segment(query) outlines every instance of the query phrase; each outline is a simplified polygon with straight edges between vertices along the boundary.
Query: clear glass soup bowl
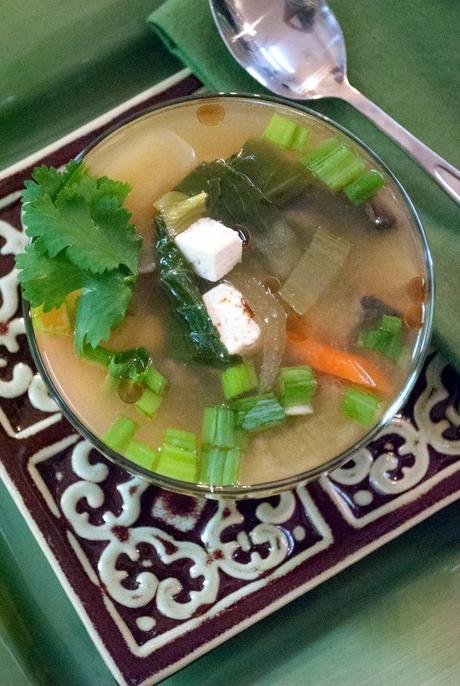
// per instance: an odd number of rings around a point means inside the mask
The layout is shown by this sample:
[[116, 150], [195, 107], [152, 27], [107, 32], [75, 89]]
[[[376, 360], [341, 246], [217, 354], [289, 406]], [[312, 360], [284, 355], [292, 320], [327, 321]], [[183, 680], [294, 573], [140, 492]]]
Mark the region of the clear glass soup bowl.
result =
[[[143, 478], [164, 489], [198, 497], [227, 498], [232, 499], [265, 497], [285, 491], [337, 468], [343, 464], [378, 434], [400, 409], [406, 400], [421, 369], [429, 342], [432, 325], [434, 300], [433, 268], [431, 256], [422, 224], [409, 197], [393, 173], [372, 150], [351, 133], [329, 119], [304, 106], [297, 105], [275, 98], [233, 94], [193, 96], [159, 105], [118, 124], [80, 153], [79, 159], [88, 159], [104, 145], [106, 152], [131, 128], [154, 124], [159, 115], [165, 122], [165, 116], [172, 118], [179, 113], [194, 118], [201, 113], [205, 135], [210, 138], [225, 124], [222, 120], [222, 111], [228, 117], [237, 115], [239, 108], [243, 108], [247, 119], [248, 113], [263, 111], [276, 112], [305, 121], [306, 125], [324, 127], [331, 136], [338, 136], [344, 140], [375, 168], [383, 173], [392, 195], [404, 210], [416, 249], [419, 253], [426, 284], [426, 295], [423, 320], [415, 340], [405, 379], [376, 422], [353, 445], [324, 462], [281, 479], [234, 486], [211, 486], [201, 483], [191, 483], [170, 478], [143, 468], [107, 446], [89, 427], [76, 407], [71, 406], [61, 389], [59, 381], [50, 367], [36, 336], [28, 303], [24, 301], [24, 314], [27, 334], [35, 363], [51, 394], [56, 400], [64, 415], [82, 436], [107, 458], [129, 472]], [[226, 143], [224, 135], [222, 141], [223, 151], [219, 156], [225, 157], [235, 150], [225, 150]], [[164, 191], [171, 189], [166, 185]]]

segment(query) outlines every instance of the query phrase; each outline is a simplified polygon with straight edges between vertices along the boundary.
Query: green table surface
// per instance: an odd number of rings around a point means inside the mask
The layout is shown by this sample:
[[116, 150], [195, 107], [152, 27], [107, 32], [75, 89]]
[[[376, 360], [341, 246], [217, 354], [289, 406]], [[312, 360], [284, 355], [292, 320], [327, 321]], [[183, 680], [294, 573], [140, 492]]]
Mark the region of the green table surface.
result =
[[[458, 686], [460, 682], [460, 506], [457, 502], [346, 571], [231, 640], [165, 681], [168, 686], [210, 686], [216, 684], [247, 686], [311, 686]], [[1, 0], [0, 5], [1, 49], [0, 72], [0, 170], [180, 69], [181, 65], [157, 44], [143, 21], [159, 0], [65, 0]], [[5, 488], [0, 485], [0, 685], [5, 686], [108, 686], [115, 683]]]

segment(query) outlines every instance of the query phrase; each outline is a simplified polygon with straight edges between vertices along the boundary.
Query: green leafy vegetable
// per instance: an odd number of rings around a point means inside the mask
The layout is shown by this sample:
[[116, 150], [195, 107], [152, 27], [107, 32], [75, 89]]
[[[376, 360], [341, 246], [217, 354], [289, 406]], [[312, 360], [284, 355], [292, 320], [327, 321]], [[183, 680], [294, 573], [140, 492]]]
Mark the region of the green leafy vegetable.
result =
[[189, 194], [195, 194], [204, 190], [208, 196], [208, 212], [211, 217], [229, 226], [241, 224], [251, 231], [251, 243], [253, 251], [260, 257], [272, 274], [282, 278], [286, 277], [296, 262], [301, 247], [301, 243], [294, 230], [289, 226], [281, 212], [246, 175], [232, 167], [232, 161], [228, 162], [219, 159], [209, 163], [202, 163], [180, 182], [176, 189]]
[[44, 313], [59, 307], [71, 292], [80, 291], [75, 317], [75, 346], [80, 355], [86, 342], [93, 347], [110, 337], [111, 329], [122, 321], [131, 298], [133, 285], [137, 272], [137, 262], [141, 241], [129, 221], [130, 214], [123, 205], [130, 185], [108, 179], [91, 177], [83, 163], [71, 161], [62, 172], [50, 167], [38, 167], [32, 174], [34, 181], [27, 181], [23, 195], [23, 219], [27, 235], [34, 239], [16, 261], [24, 297], [30, 301], [32, 307], [43, 306]]
[[148, 352], [145, 348], [141, 347], [117, 352], [112, 355], [108, 365], [108, 372], [113, 378], [120, 379], [129, 380], [135, 383], [144, 383], [152, 363], [151, 358]]
[[228, 363], [231, 359], [227, 350], [220, 340], [218, 333], [208, 314], [197, 285], [195, 274], [169, 235], [162, 217], [156, 217], [156, 250], [159, 278], [168, 292], [176, 311], [186, 325], [197, 359], [207, 362]]
[[260, 190], [263, 195], [277, 206], [280, 207], [297, 197], [311, 184], [312, 179], [303, 165], [299, 162], [289, 158], [267, 142], [257, 139], [249, 139], [238, 153], [227, 161], [230, 167], [245, 176], [250, 183]]

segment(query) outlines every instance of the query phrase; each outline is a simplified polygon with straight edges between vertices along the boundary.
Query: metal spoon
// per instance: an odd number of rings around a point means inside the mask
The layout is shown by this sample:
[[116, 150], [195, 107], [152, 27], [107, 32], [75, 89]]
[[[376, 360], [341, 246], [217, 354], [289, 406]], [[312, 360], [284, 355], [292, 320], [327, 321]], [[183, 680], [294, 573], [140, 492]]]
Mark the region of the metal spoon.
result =
[[399, 144], [456, 202], [460, 204], [460, 171], [419, 140], [350, 84], [347, 79], [345, 42], [340, 26], [334, 14], [324, 0], [208, 0], [216, 24], [229, 51], [250, 75], [269, 90], [285, 98], [304, 100], [333, 97], [345, 100], [367, 117], [379, 128]]

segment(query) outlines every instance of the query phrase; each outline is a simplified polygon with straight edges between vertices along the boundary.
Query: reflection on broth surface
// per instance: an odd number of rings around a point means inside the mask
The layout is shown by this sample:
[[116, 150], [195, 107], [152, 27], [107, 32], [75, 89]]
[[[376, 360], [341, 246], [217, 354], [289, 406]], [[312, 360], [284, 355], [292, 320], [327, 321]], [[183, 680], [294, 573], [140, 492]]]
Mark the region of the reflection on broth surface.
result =
[[[155, 111], [121, 128], [96, 145], [84, 158], [92, 174], [130, 183], [132, 187], [125, 203], [144, 242], [141, 262], [154, 261], [155, 270], [138, 278], [127, 316], [104, 345], [112, 351], [144, 346], [150, 353], [155, 368], [166, 377], [168, 386], [160, 407], [153, 419], [140, 414], [134, 402], [123, 403], [103, 367], [75, 356], [72, 337], [35, 331], [39, 349], [50, 375], [70, 410], [100, 438], [121, 414], [138, 424], [135, 439], [155, 448], [163, 444], [166, 429], [173, 428], [195, 433], [200, 443], [204, 407], [225, 404], [235, 408], [234, 399], [224, 400], [221, 375], [226, 366], [196, 360], [170, 298], [159, 280], [161, 265], [155, 254], [155, 201], [177, 186], [189, 196], [205, 190], [209, 207], [200, 214], [219, 220], [247, 238], [241, 263], [213, 282], [194, 276], [202, 294], [221, 284], [233, 284], [246, 300], [246, 316], [258, 325], [261, 335], [255, 343], [239, 352], [243, 360], [253, 360], [259, 379], [270, 363], [271, 387], [262, 389], [280, 397], [279, 367], [312, 366], [316, 386], [311, 401], [295, 408], [277, 425], [238, 438], [242, 457], [237, 483], [252, 485], [292, 477], [326, 462], [355, 444], [378, 419], [404, 385], [413, 361], [414, 346], [420, 333], [426, 289], [426, 268], [412, 217], [396, 187], [387, 177], [375, 200], [392, 221], [375, 221], [377, 204], [353, 204], [340, 189], [333, 191], [304, 168], [296, 182], [302, 188], [291, 197], [279, 195], [287, 189], [273, 186], [257, 199], [255, 214], [230, 223], [228, 206], [221, 217], [209, 214], [213, 191], [213, 184], [195, 189], [196, 180], [182, 182], [200, 163], [226, 159], [238, 153], [248, 140], [260, 138], [275, 112], [311, 131], [301, 153], [276, 146], [267, 138], [260, 149], [273, 149], [278, 159], [293, 164], [332, 137], [343, 140], [368, 168], [377, 166], [367, 153], [327, 124], [307, 114], [279, 105], [235, 98], [204, 104], [193, 101]], [[377, 398], [370, 421], [359, 423], [343, 410], [344, 392], [357, 388]], [[301, 258], [306, 260], [315, 293], [305, 312], [297, 311], [305, 293], [289, 299], [287, 279], [296, 289], [308, 275], [301, 272], [294, 280], [293, 271]], [[250, 208], [239, 185], [242, 172], [237, 170], [230, 199]], [[368, 375], [385, 381], [357, 385], [355, 373], [360, 364]], [[258, 175], [251, 180], [258, 193], [257, 179], [270, 168], [255, 154]], [[342, 374], [337, 350], [354, 370], [350, 376]], [[207, 305], [212, 320], [222, 338], [222, 311], [214, 316]], [[259, 391], [252, 386], [242, 397], [254, 397]], [[327, 241], [332, 252], [320, 253]], [[395, 334], [384, 327], [403, 327]]]

